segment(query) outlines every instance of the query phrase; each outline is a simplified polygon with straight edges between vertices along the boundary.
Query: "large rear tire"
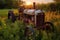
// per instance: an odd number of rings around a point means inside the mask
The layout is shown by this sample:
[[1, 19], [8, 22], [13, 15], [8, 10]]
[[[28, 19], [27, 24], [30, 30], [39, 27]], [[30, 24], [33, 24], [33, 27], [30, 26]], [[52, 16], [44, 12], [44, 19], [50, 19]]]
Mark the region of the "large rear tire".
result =
[[44, 25], [46, 31], [52, 32], [56, 31], [54, 29], [54, 27], [53, 23], [49, 22], [45, 22]]

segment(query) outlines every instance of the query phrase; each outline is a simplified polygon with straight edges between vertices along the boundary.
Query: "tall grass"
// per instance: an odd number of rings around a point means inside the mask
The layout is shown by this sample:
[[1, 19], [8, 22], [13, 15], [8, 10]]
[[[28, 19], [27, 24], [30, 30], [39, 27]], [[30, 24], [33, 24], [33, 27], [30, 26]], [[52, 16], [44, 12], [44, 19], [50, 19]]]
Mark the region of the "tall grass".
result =
[[[31, 40], [35, 39], [36, 40], [60, 40], [60, 15], [56, 15], [55, 13], [57, 12], [46, 12], [45, 15], [45, 19], [46, 17], [45, 21], [48, 21], [53, 23], [55, 27], [55, 33], [51, 32], [51, 34], [49, 31], [48, 36], [45, 30], [44, 31], [42, 30], [41, 29], [39, 34], [39, 30], [34, 30], [35, 32], [34, 36], [32, 35], [31, 34], [28, 38], [27, 36], [27, 39], [26, 38], [24, 35], [24, 32], [25, 26], [24, 22], [17, 20], [16, 19], [15, 23], [12, 23], [12, 21], [7, 19], [6, 17], [5, 19], [5, 16], [7, 16], [8, 10], [6, 9], [4, 10], [0, 10], [0, 16], [3, 16], [4, 18], [0, 17], [0, 40]], [[16, 11], [15, 10], [15, 12], [16, 12]]]

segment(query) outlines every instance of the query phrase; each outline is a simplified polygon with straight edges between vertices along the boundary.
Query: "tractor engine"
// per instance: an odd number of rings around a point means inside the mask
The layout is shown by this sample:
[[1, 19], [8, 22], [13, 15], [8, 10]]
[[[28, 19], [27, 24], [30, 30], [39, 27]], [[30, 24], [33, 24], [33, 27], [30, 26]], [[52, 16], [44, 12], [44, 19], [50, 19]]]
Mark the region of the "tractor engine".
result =
[[30, 9], [25, 9], [23, 13], [24, 18], [23, 18], [25, 23], [27, 23], [27, 24], [31, 22], [34, 24], [32, 25], [34, 25], [39, 28], [39, 27], [43, 25], [45, 20], [45, 15], [43, 11], [42, 10]]

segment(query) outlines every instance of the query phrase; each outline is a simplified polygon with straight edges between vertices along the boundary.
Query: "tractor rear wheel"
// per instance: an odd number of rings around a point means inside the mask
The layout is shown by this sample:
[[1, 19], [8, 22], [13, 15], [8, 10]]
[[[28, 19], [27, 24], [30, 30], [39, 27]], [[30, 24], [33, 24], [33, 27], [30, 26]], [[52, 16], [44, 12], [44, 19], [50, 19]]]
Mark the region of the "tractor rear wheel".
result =
[[45, 30], [50, 32], [54, 32], [55, 30], [54, 31], [54, 27], [53, 23], [49, 22], [45, 22], [44, 25]]

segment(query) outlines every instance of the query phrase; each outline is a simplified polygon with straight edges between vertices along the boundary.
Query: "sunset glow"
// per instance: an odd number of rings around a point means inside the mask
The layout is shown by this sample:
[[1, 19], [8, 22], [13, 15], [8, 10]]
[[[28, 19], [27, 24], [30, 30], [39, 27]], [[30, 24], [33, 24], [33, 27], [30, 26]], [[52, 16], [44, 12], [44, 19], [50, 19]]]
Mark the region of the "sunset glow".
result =
[[22, 0], [24, 1], [28, 4], [26, 5], [32, 4], [34, 2], [42, 4], [42, 3], [45, 4], [50, 3], [55, 1], [51, 0]]
[[26, 2], [26, 5], [32, 5], [32, 2]]

